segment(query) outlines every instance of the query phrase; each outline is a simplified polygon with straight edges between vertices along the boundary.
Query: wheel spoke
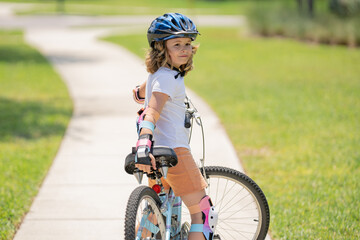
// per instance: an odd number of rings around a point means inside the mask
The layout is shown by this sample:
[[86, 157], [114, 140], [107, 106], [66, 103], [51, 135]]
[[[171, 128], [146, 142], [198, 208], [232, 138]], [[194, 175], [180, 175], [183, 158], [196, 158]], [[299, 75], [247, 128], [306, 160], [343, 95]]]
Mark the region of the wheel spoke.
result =
[[223, 228], [223, 230], [227, 231], [228, 234], [231, 234], [228, 232], [231, 232], [229, 231], [234, 232], [239, 234], [244, 237], [244, 238], [249, 239], [246, 235], [242, 234], [245, 233], [255, 234], [253, 232], [249, 232], [239, 231], [239, 229], [236, 229], [231, 226], [231, 225], [224, 223], [230, 228], [228, 229]]
[[239, 233], [238, 230], [237, 230], [233, 228], [229, 225], [227, 226], [231, 228], [229, 229], [227, 229], [219, 226], [218, 228], [219, 228], [223, 230], [234, 239], [238, 239], [229, 232], [232, 232]]
[[[241, 194], [241, 193], [244, 189], [243, 187], [240, 191], [233, 195], [237, 196]], [[224, 208], [227, 207], [228, 203], [229, 205], [230, 203], [233, 199], [230, 199], [224, 207]], [[234, 183], [234, 187], [236, 184], [237, 183]], [[234, 205], [229, 206], [231, 207]], [[241, 198], [240, 201], [242, 200]]]
[[221, 205], [222, 207], [223, 200], [226, 195], [225, 193], [227, 188], [228, 182], [230, 181], [226, 181], [225, 187], [224, 188], [223, 197], [220, 201], [219, 212], [221, 209]]
[[217, 199], [219, 186], [219, 180], [220, 180], [218, 177], [217, 182], [217, 186], [216, 191], [217, 189], [216, 193], [216, 197], [215, 202], [218, 203]]
[[[235, 212], [229, 216], [227, 217], [229, 218], [236, 214], [237, 213], [242, 212], [242, 210], [243, 208], [238, 209], [236, 212]], [[250, 204], [252, 203], [250, 203], [245, 206], [244, 205], [244, 209], [246, 207]]]
[[[229, 193], [236, 184], [235, 182], [232, 187], [225, 193], [225, 192], [224, 193], [222, 196], [224, 196], [218, 201], [217, 202], [217, 198], [219, 194], [216, 194], [216, 200], [214, 204], [217, 205], [218, 205], [220, 201], [221, 203], [227, 194], [228, 193]], [[218, 184], [219, 185], [220, 178], [217, 179], [218, 182], [216, 192], [218, 193], [219, 188]], [[225, 191], [226, 190], [226, 186], [224, 189], [224, 191]], [[227, 184], [226, 185], [227, 187]]]

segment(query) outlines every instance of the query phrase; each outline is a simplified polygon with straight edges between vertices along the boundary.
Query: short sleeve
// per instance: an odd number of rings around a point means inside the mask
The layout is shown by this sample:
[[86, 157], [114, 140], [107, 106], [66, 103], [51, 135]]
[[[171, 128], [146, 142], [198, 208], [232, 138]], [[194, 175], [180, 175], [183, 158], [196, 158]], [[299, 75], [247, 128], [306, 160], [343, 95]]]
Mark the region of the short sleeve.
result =
[[172, 99], [175, 97], [176, 89], [176, 82], [173, 75], [170, 73], [171, 74], [162, 73], [164, 74], [160, 74], [154, 78], [153, 83], [152, 92], [158, 92], [166, 94]]

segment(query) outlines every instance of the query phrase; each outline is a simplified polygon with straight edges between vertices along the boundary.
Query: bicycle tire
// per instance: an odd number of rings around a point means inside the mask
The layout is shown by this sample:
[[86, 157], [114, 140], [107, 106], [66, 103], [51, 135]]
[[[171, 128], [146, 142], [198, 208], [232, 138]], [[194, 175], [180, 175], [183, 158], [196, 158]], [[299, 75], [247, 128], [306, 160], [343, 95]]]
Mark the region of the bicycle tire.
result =
[[[239, 240], [243, 239], [264, 240], [267, 234], [270, 222], [270, 210], [265, 195], [257, 184], [248, 176], [236, 170], [224, 167], [214, 166], [206, 166], [205, 170], [207, 181], [209, 184], [205, 194], [209, 195], [218, 213], [218, 221], [213, 239], [229, 240], [234, 239]], [[184, 220], [189, 221], [188, 211], [183, 203], [183, 212]]]
[[150, 217], [151, 219], [149, 222], [153, 223], [158, 232], [153, 234], [146, 226], [142, 230], [142, 235], [141, 239], [161, 240], [165, 238], [165, 224], [164, 219], [159, 207], [161, 202], [158, 196], [153, 189], [147, 186], [139, 186], [132, 192], [128, 200], [127, 205], [125, 216], [125, 227], [124, 225], [125, 240], [133, 240], [136, 238], [137, 230], [140, 224], [142, 218], [149, 220], [148, 218], [145, 218], [143, 214], [147, 211], [151, 213]]

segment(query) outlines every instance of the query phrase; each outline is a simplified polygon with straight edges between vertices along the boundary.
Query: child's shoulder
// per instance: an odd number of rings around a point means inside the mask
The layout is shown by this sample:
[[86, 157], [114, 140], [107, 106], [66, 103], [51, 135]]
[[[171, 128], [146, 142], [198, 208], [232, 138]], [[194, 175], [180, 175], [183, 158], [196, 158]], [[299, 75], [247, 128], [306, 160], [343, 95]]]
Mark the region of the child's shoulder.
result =
[[175, 72], [172, 70], [168, 68], [164, 67], [160, 67], [153, 75], [153, 77], [158, 79], [159, 78], [174, 78]]
[[169, 68], [165, 67], [161, 67], [153, 74], [158, 74], [156, 75], [161, 74], [172, 74], [172, 70]]

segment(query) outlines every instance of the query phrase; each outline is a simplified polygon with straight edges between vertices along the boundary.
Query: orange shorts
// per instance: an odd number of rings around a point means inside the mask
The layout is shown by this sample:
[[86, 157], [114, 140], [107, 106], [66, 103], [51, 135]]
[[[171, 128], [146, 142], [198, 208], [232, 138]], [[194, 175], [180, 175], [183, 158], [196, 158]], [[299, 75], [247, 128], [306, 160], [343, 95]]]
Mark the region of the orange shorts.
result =
[[[194, 160], [190, 150], [186, 148], [181, 147], [174, 149], [178, 159], [177, 166], [169, 168], [166, 180], [164, 178], [160, 178], [165, 189], [172, 188], [176, 196], [182, 196], [202, 190], [206, 188], [207, 184]], [[149, 179], [149, 186], [152, 187], [157, 181]]]

